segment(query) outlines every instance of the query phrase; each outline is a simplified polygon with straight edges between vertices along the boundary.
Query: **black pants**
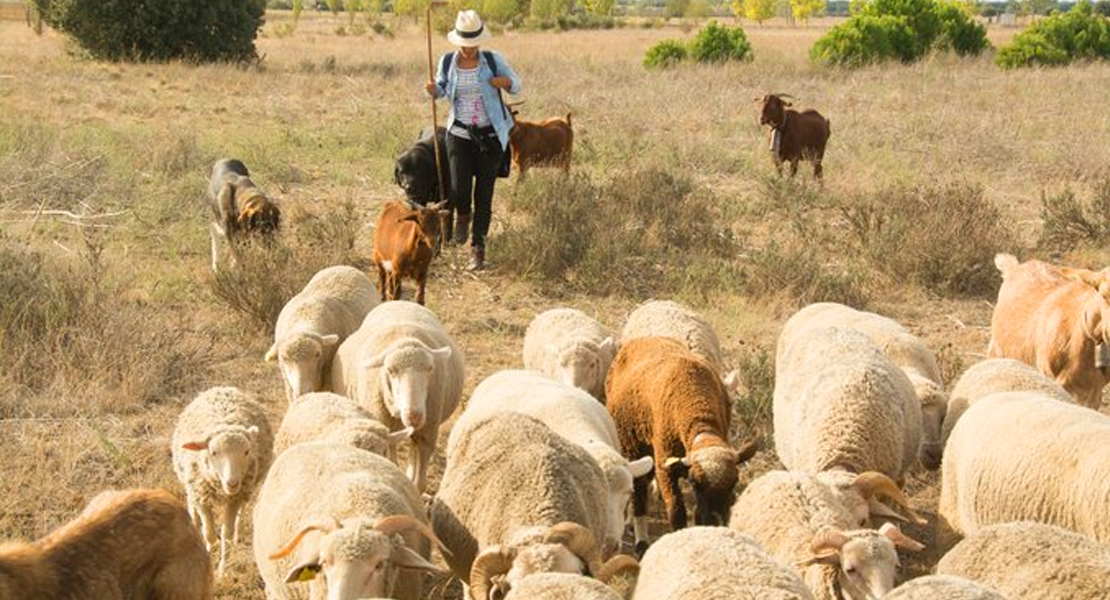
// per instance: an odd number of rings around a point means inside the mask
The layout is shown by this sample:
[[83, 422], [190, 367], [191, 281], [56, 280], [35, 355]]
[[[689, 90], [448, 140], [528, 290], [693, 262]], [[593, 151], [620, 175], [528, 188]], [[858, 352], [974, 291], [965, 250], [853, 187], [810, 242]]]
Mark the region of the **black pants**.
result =
[[473, 213], [471, 243], [475, 247], [484, 247], [491, 220], [492, 202], [497, 173], [503, 157], [503, 150], [494, 154], [482, 154], [474, 141], [449, 134], [446, 145], [452, 185], [455, 195], [452, 200], [458, 214], [465, 215]]

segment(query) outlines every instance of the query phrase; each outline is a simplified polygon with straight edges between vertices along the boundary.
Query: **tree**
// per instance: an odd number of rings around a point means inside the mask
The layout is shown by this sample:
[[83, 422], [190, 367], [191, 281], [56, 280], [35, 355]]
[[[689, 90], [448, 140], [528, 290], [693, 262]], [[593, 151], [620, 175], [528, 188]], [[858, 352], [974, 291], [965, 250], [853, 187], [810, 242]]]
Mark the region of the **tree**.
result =
[[567, 14], [573, 8], [575, 0], [531, 0], [530, 9], [531, 16], [541, 19], [550, 19]]
[[394, 0], [393, 5], [393, 11], [396, 16], [411, 16], [415, 17], [423, 13], [426, 6], [426, 0]]
[[775, 0], [745, 0], [745, 15], [747, 19], [754, 21], [761, 25], [765, 21], [773, 17], [775, 13]]
[[605, 16], [611, 15], [615, 4], [615, 0], [584, 0], [586, 10], [591, 13], [596, 15]]
[[694, 20], [696, 24], [700, 20], [708, 17], [711, 11], [708, 0], [690, 0], [685, 12], [685, 16]]
[[503, 23], [510, 21], [521, 12], [522, 8], [517, 0], [485, 0], [482, 9], [482, 16], [487, 19], [493, 21]]
[[810, 17], [825, 9], [825, 0], [790, 0], [790, 6], [791, 12], [795, 19], [807, 24]]
[[731, 0], [730, 7], [731, 11], [737, 19], [744, 17], [745, 13], [745, 0]]
[[664, 9], [664, 13], [667, 18], [678, 17], [684, 16], [688, 7], [690, 0], [666, 0]]

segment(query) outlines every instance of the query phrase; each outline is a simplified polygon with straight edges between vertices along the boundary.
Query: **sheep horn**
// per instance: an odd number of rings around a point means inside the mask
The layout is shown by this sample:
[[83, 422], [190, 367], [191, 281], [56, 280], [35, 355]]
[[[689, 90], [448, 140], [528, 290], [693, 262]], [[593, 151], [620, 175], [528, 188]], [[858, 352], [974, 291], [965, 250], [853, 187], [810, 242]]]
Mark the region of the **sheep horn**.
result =
[[896, 483], [883, 473], [870, 471], [859, 474], [850, 485], [857, 490], [870, 502], [872, 498], [880, 494], [888, 496], [906, 512], [916, 524], [923, 525], [928, 523], [912, 509], [907, 498], [898, 487]]
[[482, 551], [474, 560], [470, 573], [470, 590], [473, 600], [489, 600], [493, 585], [492, 579], [497, 576], [505, 575], [510, 570], [518, 552], [516, 547], [493, 546]]
[[573, 522], [562, 522], [552, 526], [544, 539], [544, 543], [560, 543], [585, 562], [591, 577], [596, 577], [602, 568], [601, 552], [594, 535], [590, 530], [580, 524]]
[[424, 523], [410, 515], [392, 515], [381, 519], [374, 525], [374, 529], [386, 536], [390, 536], [413, 530], [427, 538], [447, 554], [451, 554], [450, 553], [429, 527]]
[[602, 583], [608, 584], [616, 578], [627, 574], [634, 575], [639, 573], [640, 565], [636, 559], [630, 556], [618, 554], [606, 561], [595, 577]]
[[291, 541], [281, 548], [269, 555], [269, 559], [274, 560], [282, 558], [292, 553], [307, 534], [313, 531], [322, 531], [329, 534], [342, 526], [336, 518], [332, 517], [327, 520], [309, 524], [303, 528], [293, 537]]

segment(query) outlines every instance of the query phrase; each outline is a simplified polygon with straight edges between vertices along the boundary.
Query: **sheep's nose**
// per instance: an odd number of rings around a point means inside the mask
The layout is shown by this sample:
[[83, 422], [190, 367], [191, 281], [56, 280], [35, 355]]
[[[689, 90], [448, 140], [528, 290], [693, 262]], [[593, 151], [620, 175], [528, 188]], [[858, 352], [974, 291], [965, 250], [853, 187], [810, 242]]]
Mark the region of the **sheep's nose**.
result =
[[620, 540], [606, 540], [603, 547], [603, 558], [607, 559], [615, 554], [619, 550], [620, 546]]
[[240, 486], [241, 482], [239, 479], [232, 479], [234, 480], [229, 480], [225, 482], [225, 486], [228, 492], [233, 492], [237, 490]]
[[408, 427], [419, 428], [424, 424], [424, 416], [422, 413], [414, 412], [407, 412], [402, 420], [404, 425]]

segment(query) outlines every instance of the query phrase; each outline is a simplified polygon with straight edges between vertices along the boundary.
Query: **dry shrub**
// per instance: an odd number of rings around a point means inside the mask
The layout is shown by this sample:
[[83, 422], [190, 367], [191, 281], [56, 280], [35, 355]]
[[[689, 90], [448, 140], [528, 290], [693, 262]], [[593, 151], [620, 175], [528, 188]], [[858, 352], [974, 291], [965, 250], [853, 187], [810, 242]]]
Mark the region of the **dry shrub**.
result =
[[848, 256], [834, 257], [800, 235], [787, 233], [785, 244], [773, 240], [764, 247], [753, 251], [747, 255], [744, 261], [744, 291], [755, 297], [765, 297], [786, 294], [800, 307], [814, 302], [836, 302], [858, 308], [865, 307], [870, 297], [871, 275], [866, 268]]
[[210, 365], [210, 344], [191, 333], [181, 319], [169, 318], [150, 305], [126, 299], [129, 291], [124, 278], [117, 281], [102, 262], [103, 242], [89, 235], [81, 258], [70, 259], [23, 248], [0, 239], [0, 404], [0, 418], [59, 417], [131, 412], [174, 398], [204, 379]]
[[353, 204], [348, 201], [322, 215], [304, 214], [284, 225], [282, 231], [269, 243], [253, 239], [239, 245], [240, 262], [237, 268], [221, 264], [221, 269], [211, 280], [210, 288], [215, 300], [240, 318], [246, 327], [267, 333], [272, 332], [281, 309], [290, 298], [300, 291], [312, 276], [323, 268], [344, 264], [355, 266], [364, 270], [368, 267], [366, 258], [358, 256], [354, 248], [362, 223]]
[[1067, 189], [1055, 196], [1047, 197], [1043, 192], [1041, 198], [1042, 203], [1041, 214], [1043, 221], [1043, 228], [1038, 244], [1043, 249], [1055, 252], [1065, 252], [1082, 246], [1103, 247], [1110, 245], [1110, 173], [1095, 183], [1093, 193], [1085, 200], [1077, 196], [1072, 189]]
[[1003, 212], [985, 196], [981, 187], [963, 183], [953, 183], [945, 185], [896, 186], [877, 193], [866, 193], [838, 200], [838, 209], [850, 232], [850, 239], [874, 269], [897, 281], [918, 285], [944, 296], [990, 296], [997, 290], [1000, 279], [992, 260], [999, 250], [1012, 247], [1015, 237], [1003, 218]]
[[720, 289], [731, 285], [731, 260], [736, 245], [729, 230], [723, 226], [715, 198], [705, 190], [696, 188], [689, 180], [657, 168], [619, 173], [605, 186], [599, 185], [584, 174], [536, 176], [520, 187], [510, 204], [511, 215], [502, 234], [491, 247], [498, 264], [554, 292], [562, 289], [597, 294], [644, 295], [654, 293], [672, 293], [694, 286]]
[[775, 371], [773, 352], [766, 347], [758, 345], [743, 350], [736, 364], [740, 377], [742, 391], [732, 404], [732, 423], [730, 439], [737, 440], [758, 439], [763, 447], [767, 447], [772, 440], [774, 375]]

